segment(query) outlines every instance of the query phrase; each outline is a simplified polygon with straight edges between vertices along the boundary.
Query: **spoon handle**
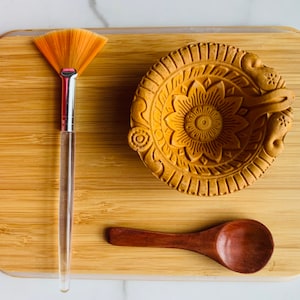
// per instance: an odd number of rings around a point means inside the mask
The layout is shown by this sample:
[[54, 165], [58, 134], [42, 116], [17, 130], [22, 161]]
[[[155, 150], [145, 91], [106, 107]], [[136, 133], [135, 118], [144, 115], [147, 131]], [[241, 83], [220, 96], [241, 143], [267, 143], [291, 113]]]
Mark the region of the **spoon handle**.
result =
[[197, 252], [217, 260], [219, 259], [219, 257], [215, 250], [216, 239], [219, 230], [221, 226], [216, 226], [216, 227], [199, 232], [187, 233], [167, 233], [152, 231], [129, 228], [121, 227], [113, 227], [108, 229], [107, 236], [109, 243], [119, 246], [153, 247], [166, 248], [175, 248], [188, 250]]
[[121, 246], [127, 246], [150, 247], [173, 248], [179, 248], [186, 249], [186, 236], [190, 234], [182, 234], [168, 233], [156, 232], [144, 230], [136, 229], [121, 227], [113, 227], [108, 229], [108, 240], [111, 244]]

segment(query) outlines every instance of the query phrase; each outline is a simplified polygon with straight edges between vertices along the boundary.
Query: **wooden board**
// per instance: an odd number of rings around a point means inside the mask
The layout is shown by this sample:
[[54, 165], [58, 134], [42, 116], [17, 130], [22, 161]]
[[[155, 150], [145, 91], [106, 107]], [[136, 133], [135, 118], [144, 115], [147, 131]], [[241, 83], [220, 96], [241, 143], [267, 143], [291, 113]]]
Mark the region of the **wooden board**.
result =
[[[166, 33], [133, 30], [96, 30], [108, 36], [109, 42], [102, 52], [88, 67], [77, 83], [76, 127], [77, 131], [76, 162], [76, 181], [74, 217], [72, 273], [77, 274], [116, 276], [141, 275], [193, 277], [202, 276], [238, 276], [205, 257], [188, 251], [173, 249], [150, 249], [112, 246], [105, 241], [105, 228], [115, 225], [170, 232], [187, 232], [205, 228], [216, 223], [237, 218], [250, 218], [259, 220], [269, 227], [273, 234], [275, 242], [275, 251], [268, 265], [261, 271], [251, 276], [278, 277], [299, 275], [300, 271], [300, 98], [300, 35], [296, 30], [272, 27], [263, 29], [251, 28], [212, 29], [170, 30]], [[265, 175], [249, 188], [226, 196], [207, 198], [183, 195], [154, 178], [127, 143], [127, 134], [129, 127], [129, 110], [134, 92], [141, 78], [152, 64], [162, 56], [188, 43], [198, 41], [227, 43], [258, 54], [266, 65], [274, 67], [286, 80], [288, 88], [293, 89], [297, 95], [294, 107], [295, 120], [292, 131], [287, 136], [285, 149]], [[3, 36], [0, 43], [0, 270], [12, 274], [29, 274], [48, 275], [57, 273], [57, 220], [58, 198], [60, 79], [32, 44], [32, 36], [40, 32], [29, 31]]]

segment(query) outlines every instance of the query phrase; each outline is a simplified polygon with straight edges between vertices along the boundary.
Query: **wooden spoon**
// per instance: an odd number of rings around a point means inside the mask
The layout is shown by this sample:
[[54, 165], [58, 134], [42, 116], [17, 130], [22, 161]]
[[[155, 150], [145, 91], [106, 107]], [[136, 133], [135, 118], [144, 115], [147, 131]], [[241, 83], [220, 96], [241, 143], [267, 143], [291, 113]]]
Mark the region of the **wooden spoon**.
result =
[[207, 256], [231, 270], [241, 273], [253, 273], [258, 271], [264, 267], [269, 260], [273, 252], [274, 245], [272, 235], [266, 226], [257, 221], [248, 219], [241, 219], [227, 222], [199, 232], [178, 234], [174, 233], [165, 233], [119, 227], [108, 228], [107, 234], [109, 243], [120, 246], [137, 246], [148, 247], [179, 248], [194, 251]]

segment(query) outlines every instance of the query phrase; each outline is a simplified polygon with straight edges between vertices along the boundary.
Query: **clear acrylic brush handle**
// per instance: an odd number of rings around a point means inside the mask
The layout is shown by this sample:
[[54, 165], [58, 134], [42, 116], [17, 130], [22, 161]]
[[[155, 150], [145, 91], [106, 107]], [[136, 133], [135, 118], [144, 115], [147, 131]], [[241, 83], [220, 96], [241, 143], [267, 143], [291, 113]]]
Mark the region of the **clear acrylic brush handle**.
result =
[[60, 169], [61, 167], [60, 176], [60, 192], [59, 215], [59, 268], [61, 287], [59, 288], [63, 291], [67, 291], [69, 288], [70, 277], [71, 257], [72, 226], [73, 212], [74, 179], [74, 150], [75, 136], [73, 132], [61, 132], [61, 150]]
[[74, 188], [74, 175], [75, 143], [74, 120], [75, 79], [78, 73], [73, 69], [64, 69], [61, 71], [62, 85], [61, 122], [61, 138], [60, 169], [60, 187], [59, 210], [59, 242], [58, 240], [60, 290], [64, 292], [68, 291], [70, 287], [71, 259], [72, 245], [73, 206]]

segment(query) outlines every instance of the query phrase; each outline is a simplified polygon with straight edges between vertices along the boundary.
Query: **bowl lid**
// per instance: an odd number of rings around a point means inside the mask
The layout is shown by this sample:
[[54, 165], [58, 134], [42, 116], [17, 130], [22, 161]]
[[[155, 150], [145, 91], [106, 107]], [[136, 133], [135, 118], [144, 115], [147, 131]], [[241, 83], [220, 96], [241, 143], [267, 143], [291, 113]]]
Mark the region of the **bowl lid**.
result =
[[290, 129], [292, 121], [291, 103], [294, 99], [293, 92], [285, 88], [285, 83], [281, 76], [272, 68], [263, 65], [258, 56], [229, 45], [213, 43], [196, 43], [179, 49], [160, 59], [145, 75], [138, 86], [131, 108], [131, 126], [128, 136], [129, 145], [138, 153], [141, 159], [156, 177], [181, 192], [203, 196], [222, 195], [245, 188], [259, 178], [272, 163], [274, 159], [282, 150], [285, 135]]

